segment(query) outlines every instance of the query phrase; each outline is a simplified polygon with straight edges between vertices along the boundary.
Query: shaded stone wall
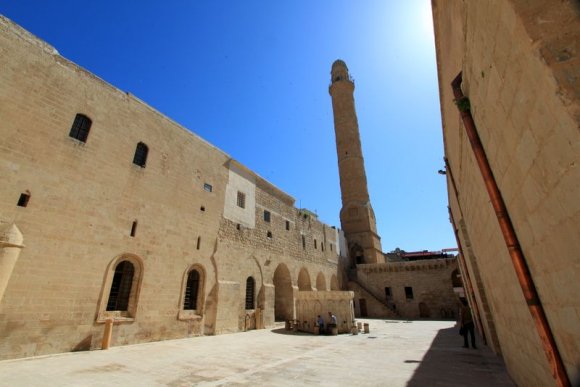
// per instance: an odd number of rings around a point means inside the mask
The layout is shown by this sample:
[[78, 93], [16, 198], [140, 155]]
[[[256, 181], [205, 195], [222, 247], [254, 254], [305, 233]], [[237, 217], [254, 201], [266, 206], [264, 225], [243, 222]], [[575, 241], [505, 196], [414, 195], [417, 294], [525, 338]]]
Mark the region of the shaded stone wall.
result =
[[577, 371], [580, 354], [580, 303], [575, 295], [580, 291], [578, 255], [580, 244], [577, 231], [580, 227], [580, 173], [577, 167], [580, 154], [578, 84], [577, 70], [580, 66], [577, 47], [580, 36], [579, 8], [575, 2], [550, 0], [539, 2], [504, 1], [486, 2], [463, 2], [433, 1], [434, 20], [445, 150], [449, 166], [447, 174], [451, 209], [462, 244], [468, 247], [466, 265], [474, 284], [481, 315], [491, 315], [484, 324], [488, 334], [496, 334], [509, 371], [518, 385], [553, 385], [554, 381], [536, 329], [517, 279], [509, 254], [453, 99], [450, 82], [463, 70], [463, 92], [469, 98], [473, 117], [487, 157], [504, 200], [561, 355], [571, 379]]

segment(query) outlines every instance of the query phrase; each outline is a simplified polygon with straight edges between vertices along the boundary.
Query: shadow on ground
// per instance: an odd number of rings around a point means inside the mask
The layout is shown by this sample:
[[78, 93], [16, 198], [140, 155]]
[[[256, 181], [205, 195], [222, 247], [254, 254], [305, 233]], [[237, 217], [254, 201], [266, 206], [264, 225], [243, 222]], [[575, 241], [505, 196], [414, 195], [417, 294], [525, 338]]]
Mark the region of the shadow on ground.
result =
[[409, 387], [422, 387], [436, 384], [442, 386], [490, 386], [511, 387], [515, 386], [507, 373], [502, 359], [496, 356], [493, 352], [478, 341], [479, 349], [462, 349], [463, 339], [458, 333], [458, 327], [439, 330], [425, 356], [421, 359], [401, 359], [405, 363], [420, 363], [407, 385]]

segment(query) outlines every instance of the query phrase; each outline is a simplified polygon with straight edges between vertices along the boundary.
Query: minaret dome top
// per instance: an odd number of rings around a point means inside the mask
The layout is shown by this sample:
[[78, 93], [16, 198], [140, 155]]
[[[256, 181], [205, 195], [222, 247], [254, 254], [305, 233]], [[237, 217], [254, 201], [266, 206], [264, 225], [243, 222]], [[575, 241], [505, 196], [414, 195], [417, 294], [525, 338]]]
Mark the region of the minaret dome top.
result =
[[350, 80], [350, 77], [348, 72], [348, 68], [346, 64], [343, 60], [339, 59], [338, 59], [332, 64], [331, 75], [331, 81], [332, 83], [343, 80]]

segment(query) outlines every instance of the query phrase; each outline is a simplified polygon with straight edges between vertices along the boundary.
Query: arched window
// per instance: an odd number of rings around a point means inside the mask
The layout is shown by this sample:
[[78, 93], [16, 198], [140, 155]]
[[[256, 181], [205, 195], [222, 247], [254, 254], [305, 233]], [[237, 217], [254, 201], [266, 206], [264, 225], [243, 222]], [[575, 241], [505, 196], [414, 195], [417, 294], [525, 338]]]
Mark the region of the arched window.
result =
[[200, 279], [200, 275], [197, 270], [193, 269], [188, 274], [185, 293], [183, 309], [186, 310], [196, 310], [197, 308], [199, 289]]
[[255, 285], [255, 281], [251, 276], [247, 278], [246, 283], [246, 290], [245, 305], [245, 309], [248, 310], [254, 309], [254, 301]]
[[128, 261], [122, 261], [116, 266], [112, 282], [106, 309], [108, 311], [128, 311], [128, 308], [135, 269], [132, 263]]
[[78, 140], [82, 142], [86, 142], [87, 140], [90, 129], [92, 122], [88, 117], [82, 114], [76, 114], [73, 124], [69, 133], [69, 136]]
[[179, 300], [179, 304], [178, 320], [199, 320], [204, 315], [205, 295], [204, 289], [205, 285], [205, 269], [200, 264], [195, 264], [187, 267], [184, 272], [181, 287], [181, 296]]
[[134, 156], [133, 163], [143, 168], [145, 167], [147, 159], [148, 153], [148, 149], [147, 145], [141, 142], [140, 141], [137, 145]]

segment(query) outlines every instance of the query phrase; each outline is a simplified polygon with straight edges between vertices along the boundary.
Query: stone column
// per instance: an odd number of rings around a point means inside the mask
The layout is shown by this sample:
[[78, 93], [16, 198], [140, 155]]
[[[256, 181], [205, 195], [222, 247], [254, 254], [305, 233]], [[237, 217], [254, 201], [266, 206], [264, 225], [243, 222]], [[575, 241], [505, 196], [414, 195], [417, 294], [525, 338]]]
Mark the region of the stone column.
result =
[[21, 249], [23, 248], [23, 235], [15, 225], [14, 223], [8, 226], [0, 229], [0, 306], [2, 302], [3, 297], [14, 268], [19, 257]]

